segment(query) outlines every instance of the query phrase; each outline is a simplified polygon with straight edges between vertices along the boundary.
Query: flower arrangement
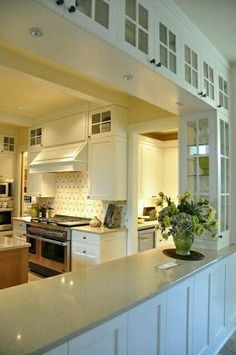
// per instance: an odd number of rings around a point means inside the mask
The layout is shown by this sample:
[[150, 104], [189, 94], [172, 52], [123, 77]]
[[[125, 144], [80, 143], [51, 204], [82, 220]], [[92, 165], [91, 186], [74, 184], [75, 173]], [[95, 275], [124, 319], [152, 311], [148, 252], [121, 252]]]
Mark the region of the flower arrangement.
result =
[[215, 217], [216, 212], [214, 208], [210, 206], [208, 200], [201, 196], [196, 203], [191, 198], [191, 193], [187, 191], [183, 196], [178, 197], [178, 204], [176, 205], [173, 201], [162, 192], [159, 193], [159, 197], [156, 201], [156, 205], [162, 207], [159, 213], [158, 219], [159, 225], [158, 227], [162, 234], [163, 238], [167, 240], [169, 236], [173, 236], [173, 238], [180, 236], [187, 236], [198, 237], [202, 235], [205, 231], [209, 231], [211, 234], [211, 238], [217, 239], [217, 233], [218, 223]]

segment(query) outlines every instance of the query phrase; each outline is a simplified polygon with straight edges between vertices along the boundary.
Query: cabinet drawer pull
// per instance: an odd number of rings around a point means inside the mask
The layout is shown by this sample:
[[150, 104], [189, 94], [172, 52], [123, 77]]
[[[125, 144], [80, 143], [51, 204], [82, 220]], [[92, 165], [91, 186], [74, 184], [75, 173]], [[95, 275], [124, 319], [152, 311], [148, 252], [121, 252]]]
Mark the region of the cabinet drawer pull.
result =
[[86, 254], [86, 252], [87, 251], [83, 250], [83, 253]]
[[87, 239], [86, 235], [85, 237], [84, 235], [83, 239]]

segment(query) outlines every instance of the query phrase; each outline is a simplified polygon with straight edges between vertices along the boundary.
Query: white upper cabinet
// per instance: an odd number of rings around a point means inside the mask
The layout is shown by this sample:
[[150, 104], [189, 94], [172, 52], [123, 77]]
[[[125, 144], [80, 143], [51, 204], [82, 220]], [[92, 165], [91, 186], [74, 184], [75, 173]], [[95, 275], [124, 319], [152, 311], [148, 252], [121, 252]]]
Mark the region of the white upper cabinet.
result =
[[30, 151], [40, 151], [42, 148], [44, 144], [43, 137], [44, 139], [43, 133], [44, 135], [44, 131], [42, 125], [40, 126], [31, 127], [29, 130], [28, 145], [29, 152]]
[[153, 24], [154, 24], [151, 12], [151, 1], [147, 0], [124, 0], [119, 3], [119, 10], [121, 14], [119, 17], [118, 27], [119, 41], [118, 45], [127, 52], [145, 63], [148, 63], [150, 58], [154, 55], [153, 47], [154, 41], [154, 36]]
[[126, 135], [127, 127], [127, 110], [121, 107], [116, 105], [105, 107], [100, 109], [91, 111], [89, 115], [89, 134], [91, 138], [95, 138], [100, 136], [111, 135]]
[[116, 5], [117, 7], [116, 0], [65, 0], [65, 10], [64, 14], [65, 18], [77, 25], [93, 33], [97, 36], [99, 36], [113, 43], [116, 37]]
[[45, 123], [45, 138], [44, 143], [45, 147], [49, 147], [59, 145], [69, 144], [87, 140], [87, 113], [82, 113], [59, 119], [49, 122]]
[[222, 65], [218, 64], [217, 67], [217, 76], [216, 81], [217, 79], [216, 88], [216, 103], [219, 110], [221, 112], [227, 115], [229, 111], [230, 104], [229, 100], [230, 94], [229, 89], [230, 91], [229, 76], [229, 72]]
[[180, 37], [177, 23], [173, 16], [165, 9], [159, 6], [156, 8], [154, 8], [155, 20], [155, 58], [156, 62], [153, 63], [158, 71], [166, 76], [172, 80], [178, 81], [180, 73], [180, 53], [181, 55], [180, 46]]
[[194, 38], [189, 36], [185, 35], [182, 38], [181, 48], [182, 56], [181, 62], [182, 68], [182, 80], [187, 90], [190, 91], [195, 95], [199, 95], [199, 89], [201, 86], [201, 65], [200, 48], [196, 45], [197, 41], [193, 39]]
[[104, 137], [99, 137], [95, 139], [90, 139], [89, 144], [89, 162], [88, 166], [89, 184], [89, 198], [97, 200], [127, 200], [127, 138], [119, 136], [106, 136]]

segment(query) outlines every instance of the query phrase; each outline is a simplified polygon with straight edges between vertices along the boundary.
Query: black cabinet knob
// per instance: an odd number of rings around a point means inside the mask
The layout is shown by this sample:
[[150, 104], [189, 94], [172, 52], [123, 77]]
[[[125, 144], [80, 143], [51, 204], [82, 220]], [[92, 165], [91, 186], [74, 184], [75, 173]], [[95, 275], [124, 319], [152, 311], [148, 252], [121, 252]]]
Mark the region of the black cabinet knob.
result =
[[83, 253], [86, 254], [86, 251], [84, 249]]
[[206, 97], [206, 93], [200, 92], [199, 91], [198, 95], [205, 98]]
[[219, 108], [221, 108], [223, 106], [220, 104], [216, 106]]
[[156, 62], [155, 58], [151, 59], [150, 62], [151, 64], [155, 64]]
[[57, 0], [56, 3], [58, 6], [63, 5], [64, 4], [64, 0]]
[[69, 13], [74, 13], [76, 11], [76, 7], [74, 6], [70, 6], [69, 10], [68, 8]]
[[160, 62], [156, 64], [156, 67], [161, 67], [162, 66], [161, 62]]
[[206, 93], [201, 95], [203, 96], [202, 97], [206, 98], [204, 97], [206, 97]]
[[86, 237], [83, 237], [83, 239], [86, 239]]

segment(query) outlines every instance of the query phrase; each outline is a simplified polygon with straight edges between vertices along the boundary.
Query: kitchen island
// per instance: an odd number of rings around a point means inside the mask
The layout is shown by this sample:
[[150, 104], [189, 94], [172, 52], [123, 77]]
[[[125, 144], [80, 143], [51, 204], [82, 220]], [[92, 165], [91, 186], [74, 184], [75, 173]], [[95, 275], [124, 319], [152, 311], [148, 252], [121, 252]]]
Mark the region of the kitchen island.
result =
[[30, 244], [20, 240], [13, 238], [4, 237], [0, 237], [0, 289], [6, 288], [12, 286], [18, 285], [24, 283], [28, 282], [28, 249]]
[[[203, 251], [205, 258], [198, 261], [175, 260], [164, 255], [161, 250], [155, 249], [77, 271], [0, 291], [0, 354], [63, 354], [98, 354], [169, 354], [183, 355], [188, 353], [198, 354], [202, 348], [208, 347], [211, 355], [224, 342], [235, 328], [236, 301], [236, 287], [233, 278], [236, 262], [236, 245], [231, 245], [219, 251]], [[158, 266], [174, 261], [177, 265], [163, 270]]]

